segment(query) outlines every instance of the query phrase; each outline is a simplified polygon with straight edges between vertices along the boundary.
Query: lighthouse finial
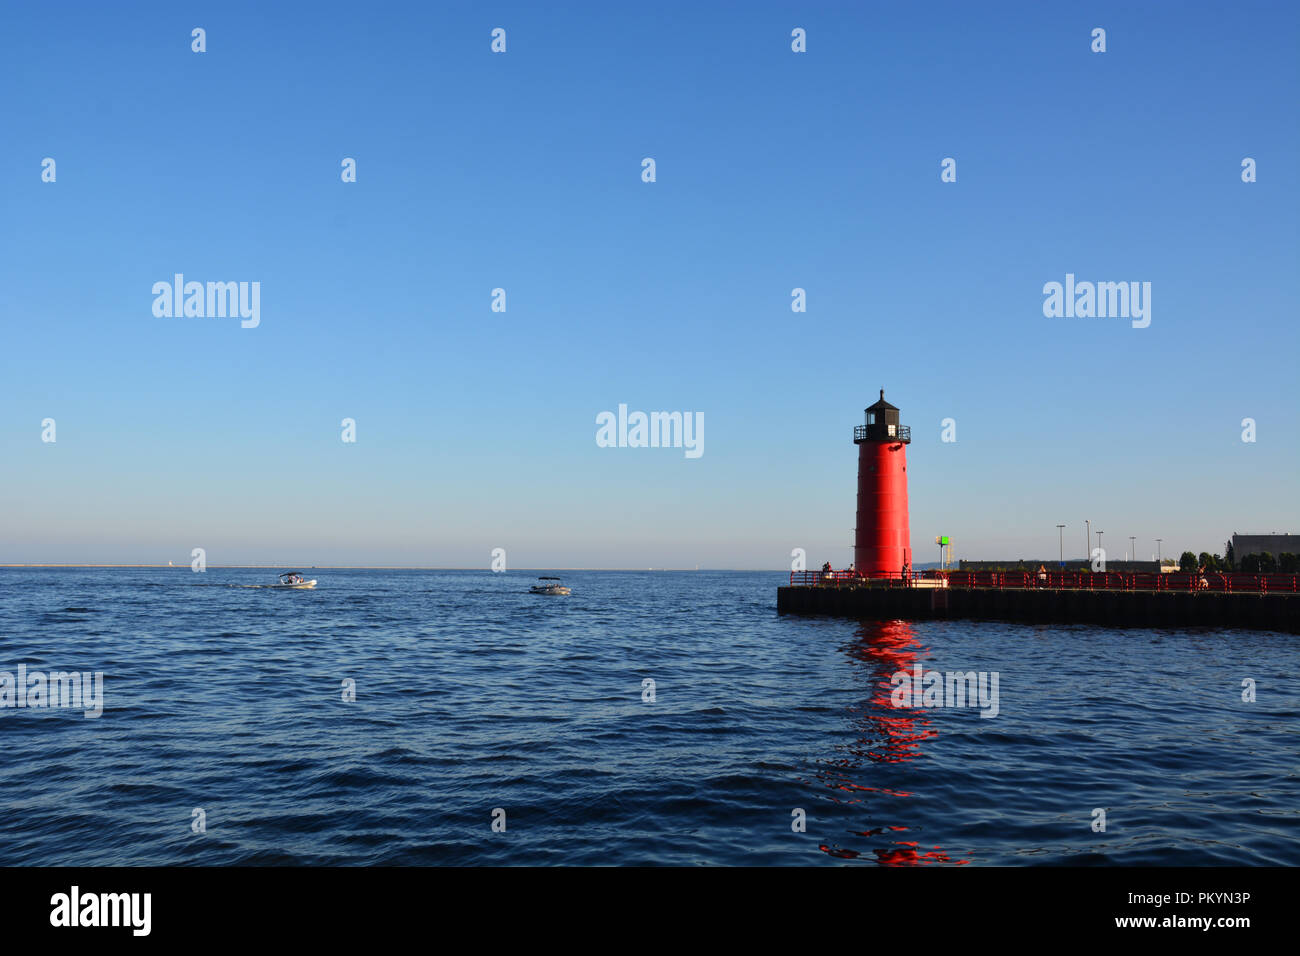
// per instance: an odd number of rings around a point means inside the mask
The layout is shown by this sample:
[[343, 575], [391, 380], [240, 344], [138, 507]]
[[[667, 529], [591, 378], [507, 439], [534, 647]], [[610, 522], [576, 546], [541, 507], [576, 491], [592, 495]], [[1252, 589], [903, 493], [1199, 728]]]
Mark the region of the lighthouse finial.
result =
[[881, 388], [880, 391], [880, 399], [883, 400], [883, 388]]

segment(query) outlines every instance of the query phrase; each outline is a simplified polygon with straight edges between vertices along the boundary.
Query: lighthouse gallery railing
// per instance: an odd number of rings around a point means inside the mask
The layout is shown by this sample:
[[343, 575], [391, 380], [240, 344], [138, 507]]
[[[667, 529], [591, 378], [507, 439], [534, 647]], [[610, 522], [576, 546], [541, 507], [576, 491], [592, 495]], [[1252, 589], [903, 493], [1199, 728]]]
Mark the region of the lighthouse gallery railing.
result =
[[[897, 425], [895, 436], [887, 436], [881, 440], [887, 443], [891, 441], [910, 443], [910, 426], [902, 425]], [[859, 442], [868, 439], [868, 427], [879, 430], [880, 426], [870, 426], [860, 425], [854, 427], [854, 441]]]

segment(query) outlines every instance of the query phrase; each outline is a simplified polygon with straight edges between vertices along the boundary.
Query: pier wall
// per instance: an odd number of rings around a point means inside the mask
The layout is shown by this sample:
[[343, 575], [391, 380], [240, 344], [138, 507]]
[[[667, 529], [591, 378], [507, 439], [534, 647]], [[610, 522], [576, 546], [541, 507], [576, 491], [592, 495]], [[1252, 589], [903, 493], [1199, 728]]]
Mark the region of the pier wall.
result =
[[778, 613], [827, 615], [863, 619], [905, 619], [916, 620], [957, 618], [1066, 623], [1090, 623], [1117, 626], [1176, 627], [1205, 625], [1275, 630], [1300, 634], [1300, 592], [1264, 593], [1197, 591], [1174, 591], [1038, 589], [785, 586], [778, 588], [777, 605]]

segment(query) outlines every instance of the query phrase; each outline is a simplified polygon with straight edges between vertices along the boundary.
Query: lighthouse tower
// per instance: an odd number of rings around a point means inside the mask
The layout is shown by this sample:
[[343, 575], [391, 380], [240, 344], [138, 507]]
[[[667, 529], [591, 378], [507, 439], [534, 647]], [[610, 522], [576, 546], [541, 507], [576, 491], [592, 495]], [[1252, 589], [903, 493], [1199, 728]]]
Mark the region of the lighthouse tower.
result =
[[906, 445], [910, 443], [910, 428], [899, 423], [899, 409], [884, 400], [882, 388], [879, 401], [865, 409], [865, 424], [854, 428], [854, 442], [859, 449], [858, 465], [857, 514], [854, 549], [854, 565], [858, 572], [868, 577], [896, 576], [906, 567], [911, 567], [906, 468]]

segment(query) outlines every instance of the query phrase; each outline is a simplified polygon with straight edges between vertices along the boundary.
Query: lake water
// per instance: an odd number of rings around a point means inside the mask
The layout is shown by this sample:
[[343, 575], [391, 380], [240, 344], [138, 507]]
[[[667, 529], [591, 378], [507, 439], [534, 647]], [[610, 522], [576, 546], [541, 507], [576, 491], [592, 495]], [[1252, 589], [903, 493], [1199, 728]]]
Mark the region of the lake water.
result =
[[[102, 671], [104, 712], [97, 719], [71, 708], [0, 708], [0, 845], [5, 865], [270, 864], [755, 864], [763, 865], [1300, 864], [1300, 637], [1268, 632], [1039, 626], [992, 622], [873, 623], [777, 616], [774, 597], [786, 574], [737, 572], [562, 572], [571, 597], [530, 596], [534, 572], [315, 570], [316, 591], [254, 589], [275, 579], [267, 569], [0, 569], [0, 672]], [[997, 716], [983, 718], [978, 706], [895, 707], [890, 677], [925, 670], [998, 674]], [[1256, 701], [1242, 701], [1244, 679], [1255, 681]], [[1105, 810], [1106, 831], [1093, 831], [1096, 809]]]

